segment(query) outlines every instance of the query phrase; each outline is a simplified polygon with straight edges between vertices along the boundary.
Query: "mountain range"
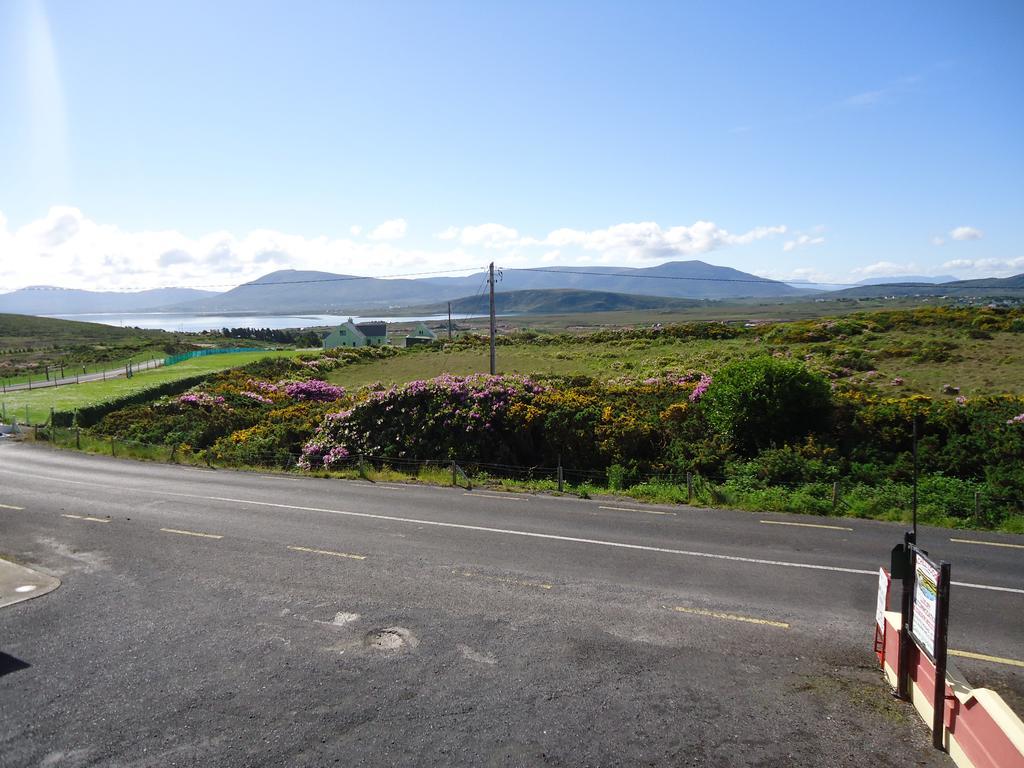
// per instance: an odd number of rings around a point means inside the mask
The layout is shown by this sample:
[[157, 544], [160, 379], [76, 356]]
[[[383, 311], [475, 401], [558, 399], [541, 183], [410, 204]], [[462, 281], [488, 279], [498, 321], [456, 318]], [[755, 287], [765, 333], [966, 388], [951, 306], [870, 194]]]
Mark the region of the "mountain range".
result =
[[[505, 270], [497, 286], [499, 308], [507, 312], [601, 311], [607, 309], [668, 308], [664, 300], [724, 300], [746, 298], [794, 298], [826, 295], [830, 298], [871, 298], [889, 296], [1024, 296], [1024, 276], [939, 282], [947, 277], [870, 278], [855, 286], [824, 292], [760, 277], [734, 269], [694, 260], [669, 262], [650, 268], [562, 266]], [[279, 314], [304, 313], [355, 314], [408, 307], [439, 306], [450, 300], [456, 313], [477, 312], [476, 306], [486, 306], [487, 273], [479, 272], [468, 276], [409, 279], [384, 279], [316, 271], [279, 270], [222, 293], [183, 288], [168, 288], [130, 293], [98, 292], [37, 286], [0, 295], [0, 312], [39, 315], [146, 312], [194, 314], [243, 313]]]
[[216, 292], [184, 288], [165, 288], [134, 292], [98, 292], [76, 289], [67, 289], [48, 286], [33, 286], [0, 295], [0, 312], [18, 314], [41, 315], [145, 312], [164, 306], [197, 300], [216, 295]]

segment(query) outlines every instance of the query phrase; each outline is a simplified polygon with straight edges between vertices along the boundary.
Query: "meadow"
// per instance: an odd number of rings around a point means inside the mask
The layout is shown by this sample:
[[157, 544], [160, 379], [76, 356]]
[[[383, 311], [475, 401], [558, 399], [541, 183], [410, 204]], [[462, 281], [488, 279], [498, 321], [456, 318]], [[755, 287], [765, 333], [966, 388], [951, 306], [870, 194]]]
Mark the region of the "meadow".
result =
[[173, 365], [140, 372], [129, 378], [120, 378], [40, 389], [15, 391], [0, 395], [0, 413], [6, 413], [8, 419], [16, 418], [34, 424], [47, 422], [51, 411], [72, 411], [116, 399], [170, 382], [205, 374], [212, 374], [259, 360], [266, 357], [287, 357], [296, 355], [293, 350], [278, 351], [268, 350], [264, 352], [235, 353], [196, 358]]

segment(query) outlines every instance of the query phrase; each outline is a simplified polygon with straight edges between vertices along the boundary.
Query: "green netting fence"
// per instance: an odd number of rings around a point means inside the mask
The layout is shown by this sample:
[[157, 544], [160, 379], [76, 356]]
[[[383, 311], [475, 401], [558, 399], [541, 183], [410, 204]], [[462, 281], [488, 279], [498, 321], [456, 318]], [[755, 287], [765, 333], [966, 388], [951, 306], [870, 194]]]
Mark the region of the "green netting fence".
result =
[[195, 350], [188, 352], [169, 356], [164, 358], [163, 365], [166, 366], [182, 362], [186, 360], [210, 355], [251, 352], [256, 352], [267, 351], [262, 348], [210, 348], [212, 349]]

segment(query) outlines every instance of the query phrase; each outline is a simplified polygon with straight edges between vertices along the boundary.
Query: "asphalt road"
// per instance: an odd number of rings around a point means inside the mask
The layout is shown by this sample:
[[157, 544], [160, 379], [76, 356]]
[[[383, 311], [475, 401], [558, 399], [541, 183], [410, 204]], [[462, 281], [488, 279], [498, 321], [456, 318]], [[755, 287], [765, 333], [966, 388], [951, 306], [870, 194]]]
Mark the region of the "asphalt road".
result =
[[[909, 705], [892, 700], [870, 653], [877, 572], [903, 531], [892, 524], [577, 499], [205, 470], [118, 460], [0, 442], [0, 553], [62, 579], [56, 592], [0, 610], [0, 766], [344, 765], [811, 765], [862, 766], [949, 765]], [[1024, 658], [1024, 549], [951, 541], [955, 539], [1022, 545], [1022, 538], [922, 528], [921, 545], [953, 563], [951, 648], [1008, 660]], [[972, 682], [996, 688], [1021, 713], [1024, 667], [957, 657], [956, 664]]]

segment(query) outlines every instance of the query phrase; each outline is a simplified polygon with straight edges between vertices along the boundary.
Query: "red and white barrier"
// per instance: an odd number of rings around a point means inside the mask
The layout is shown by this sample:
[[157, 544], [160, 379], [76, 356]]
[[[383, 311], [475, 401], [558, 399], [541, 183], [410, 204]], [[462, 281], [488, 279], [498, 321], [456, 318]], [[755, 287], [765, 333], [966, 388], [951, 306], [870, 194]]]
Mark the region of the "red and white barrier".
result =
[[[960, 768], [1024, 768], [1024, 724], [997, 693], [989, 689], [968, 687], [947, 677], [942, 683], [945, 688], [943, 722], [944, 727], [943, 740], [949, 754]], [[936, 683], [935, 664], [912, 643], [909, 654], [910, 698], [927, 725], [933, 722], [933, 702]], [[890, 684], [895, 688], [899, 671], [899, 643], [901, 616], [899, 612], [885, 611], [879, 657]]]

